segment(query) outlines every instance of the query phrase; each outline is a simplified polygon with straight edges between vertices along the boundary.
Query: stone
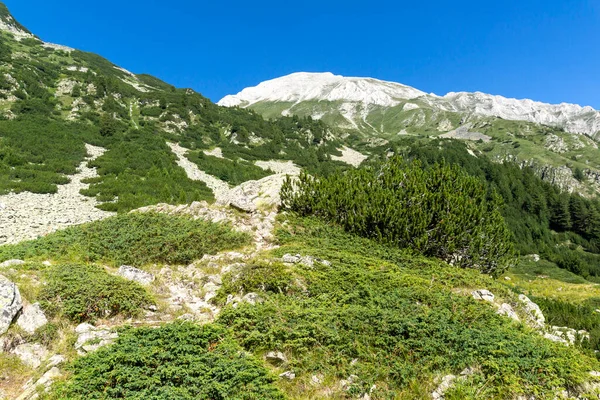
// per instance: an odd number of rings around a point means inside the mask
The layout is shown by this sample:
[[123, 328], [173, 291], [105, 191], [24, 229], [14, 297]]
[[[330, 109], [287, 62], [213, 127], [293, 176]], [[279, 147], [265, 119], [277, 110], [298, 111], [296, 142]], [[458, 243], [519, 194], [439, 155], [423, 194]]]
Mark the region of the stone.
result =
[[128, 280], [136, 282], [143, 285], [149, 285], [155, 280], [155, 276], [152, 274], [134, 267], [125, 265], [122, 265], [119, 269], [118, 274], [124, 278]]
[[15, 400], [30, 400], [37, 399], [40, 391], [47, 392], [54, 381], [62, 375], [59, 369], [55, 366], [42, 375], [42, 377], [35, 382], [31, 380], [25, 384], [23, 393]]
[[0, 264], [0, 268], [6, 268], [14, 266], [17, 266], [25, 264], [25, 261], [17, 259], [12, 259], [10, 260], [5, 261], [1, 263]]
[[21, 310], [23, 306], [18, 286], [0, 274], [0, 336], [6, 332], [17, 315]]
[[97, 327], [87, 323], [84, 323], [77, 326], [75, 330], [78, 334], [78, 338], [75, 344], [75, 348], [78, 352], [78, 354], [83, 355], [87, 353], [93, 352], [102, 347], [113, 343], [118, 337], [118, 333], [114, 332], [107, 328]]
[[500, 315], [506, 316], [516, 321], [520, 321], [520, 319], [516, 312], [513, 310], [512, 306], [506, 303], [502, 303], [496, 312]]
[[37, 369], [48, 356], [49, 354], [47, 349], [43, 346], [39, 344], [24, 343], [20, 345], [13, 349], [12, 353], [16, 355], [23, 363], [32, 368]]
[[483, 289], [471, 292], [474, 299], [478, 300], [482, 300], [490, 302], [494, 302], [495, 297], [490, 291]]
[[273, 351], [268, 353], [265, 357], [266, 361], [276, 366], [284, 364], [288, 361], [286, 356], [281, 352], [280, 352]]
[[298, 255], [285, 254], [282, 258], [282, 262], [286, 263], [295, 264], [300, 262], [302, 256]]
[[27, 333], [32, 334], [38, 329], [48, 323], [48, 320], [45, 314], [41, 308], [39, 303], [36, 303], [32, 305], [27, 305], [23, 307], [23, 311], [17, 320], [17, 325]]
[[446, 391], [452, 387], [457, 377], [454, 375], [447, 375], [443, 377], [441, 382], [437, 388], [432, 392], [432, 398], [435, 400], [440, 400], [444, 399], [444, 395]]
[[294, 380], [296, 376], [294, 372], [290, 371], [287, 371], [279, 375], [280, 378], [283, 378], [289, 380]]
[[311, 384], [317, 386], [315, 385], [320, 385], [323, 381], [324, 378], [323, 375], [319, 374], [317, 375], [315, 375], [311, 376]]
[[527, 315], [527, 324], [536, 329], [540, 329], [544, 328], [545, 324], [545, 318], [539, 306], [533, 302], [525, 295], [522, 294], [518, 296], [519, 301], [520, 300]]
[[251, 292], [252, 293], [247, 293], [247, 294], [243, 296], [242, 301], [250, 304], [253, 305], [260, 302], [261, 300], [258, 294]]

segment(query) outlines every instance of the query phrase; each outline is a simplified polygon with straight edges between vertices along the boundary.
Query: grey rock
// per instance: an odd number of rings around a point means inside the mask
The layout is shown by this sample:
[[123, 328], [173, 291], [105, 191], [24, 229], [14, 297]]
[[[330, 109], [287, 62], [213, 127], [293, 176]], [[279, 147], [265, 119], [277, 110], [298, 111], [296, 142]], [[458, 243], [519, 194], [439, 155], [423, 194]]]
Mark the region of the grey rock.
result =
[[267, 361], [272, 364], [277, 366], [288, 362], [287, 358], [282, 352], [274, 351], [273, 352], [269, 352], [265, 357], [266, 361]]
[[95, 327], [91, 324], [83, 323], [76, 327], [75, 331], [78, 333], [78, 338], [76, 342], [75, 347], [79, 354], [83, 355], [87, 353], [93, 352], [102, 347], [113, 343], [118, 337], [118, 333], [114, 332], [107, 328]]
[[260, 302], [261, 300], [258, 294], [251, 292], [252, 293], [247, 293], [247, 294], [243, 296], [242, 301], [250, 304], [253, 305]]
[[497, 311], [498, 314], [501, 315], [508, 317], [516, 321], [520, 321], [519, 317], [512, 307], [512, 306], [506, 303], [502, 303], [504, 304], [501, 304]]
[[437, 388], [433, 391], [431, 395], [434, 400], [443, 400], [444, 398], [444, 394], [454, 385], [454, 381], [458, 378], [454, 375], [447, 375], [443, 377], [441, 382]]
[[24, 343], [18, 346], [12, 351], [23, 363], [32, 368], [37, 369], [48, 356], [49, 354], [47, 349], [43, 346], [39, 344]]
[[287, 371], [279, 375], [280, 378], [283, 378], [289, 380], [294, 380], [296, 377], [295, 373], [291, 371]]
[[47, 324], [48, 320], [45, 314], [38, 303], [31, 305], [27, 305], [23, 307], [23, 311], [17, 320], [17, 325], [29, 334], [33, 334], [37, 329]]
[[471, 292], [474, 299], [478, 300], [482, 300], [490, 302], [494, 301], [495, 297], [490, 291], [483, 289]]
[[0, 335], [3, 335], [8, 329], [16, 316], [21, 310], [23, 306], [18, 286], [0, 274]]
[[518, 298], [519, 298], [527, 315], [526, 321], [528, 325], [536, 329], [540, 329], [544, 328], [545, 324], [545, 318], [539, 306], [533, 302], [525, 295], [521, 294]]
[[11, 259], [13, 260], [8, 260], [1, 263], [0, 264], [0, 268], [6, 268], [25, 264], [25, 261], [17, 259]]
[[122, 265], [119, 269], [118, 274], [124, 278], [144, 285], [149, 285], [155, 280], [155, 276], [152, 274], [134, 267], [125, 265]]
[[39, 398], [39, 391], [47, 392], [54, 381], [62, 375], [59, 369], [55, 366], [50, 369], [50, 370], [43, 374], [41, 378], [36, 381], [31, 380], [27, 382], [24, 388], [24, 392], [15, 400], [33, 400]]
[[295, 264], [300, 262], [302, 256], [298, 255], [285, 254], [282, 258], [282, 261], [285, 263]]

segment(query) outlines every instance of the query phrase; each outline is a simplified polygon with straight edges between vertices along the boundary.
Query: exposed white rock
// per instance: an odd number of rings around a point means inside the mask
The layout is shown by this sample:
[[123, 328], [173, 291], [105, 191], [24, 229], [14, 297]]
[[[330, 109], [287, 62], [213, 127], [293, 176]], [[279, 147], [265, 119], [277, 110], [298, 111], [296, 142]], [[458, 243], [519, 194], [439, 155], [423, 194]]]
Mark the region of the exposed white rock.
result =
[[177, 164], [182, 168], [183, 168], [190, 179], [203, 182], [212, 190], [216, 200], [221, 201], [226, 198], [230, 189], [227, 183], [219, 179], [200, 170], [196, 164], [188, 160], [185, 155], [189, 150], [180, 146], [178, 143], [167, 143], [173, 152], [178, 157]]
[[300, 168], [291, 161], [270, 160], [272, 161], [256, 161], [255, 165], [265, 170], [270, 170], [277, 174], [285, 174], [295, 176], [300, 174]]
[[0, 336], [4, 334], [8, 329], [16, 316], [21, 310], [23, 306], [19, 290], [16, 284], [10, 281], [0, 274]]
[[4, 262], [0, 263], [0, 268], [6, 268], [14, 266], [17, 266], [25, 264], [25, 261], [16, 259], [11, 259], [13, 260], [8, 260]]
[[12, 353], [16, 355], [23, 363], [32, 368], [37, 369], [42, 363], [49, 355], [48, 350], [43, 346], [39, 344], [24, 343], [24, 344], [19, 345], [13, 349]]
[[360, 167], [361, 163], [369, 157], [357, 151], [345, 146], [341, 149], [342, 155], [340, 156], [331, 156], [332, 160], [341, 161], [355, 167]]
[[0, 224], [3, 228], [0, 234], [0, 244], [11, 244], [26, 240], [30, 240], [67, 227], [105, 218], [115, 214], [96, 209], [97, 201], [93, 198], [87, 197], [80, 194], [80, 190], [88, 188], [89, 184], [84, 184], [82, 180], [98, 176], [96, 170], [88, 167], [88, 161], [96, 158], [103, 154], [105, 149], [90, 145], [85, 145], [90, 158], [82, 163], [77, 174], [70, 177], [72, 181], [67, 184], [58, 186], [58, 192], [54, 194], [36, 194], [28, 192], [16, 193], [0, 196]]
[[213, 148], [215, 149], [209, 150], [204, 150], [203, 153], [209, 156], [213, 156], [219, 158], [224, 158], [223, 156], [222, 149], [218, 147]]
[[287, 371], [279, 375], [280, 378], [283, 378], [289, 380], [294, 380], [296, 376], [294, 372], [290, 371]]
[[512, 319], [516, 321], [520, 321], [520, 319], [518, 315], [514, 310], [510, 304], [504, 303], [499, 306], [497, 313], [500, 315], [502, 315]]
[[396, 83], [367, 78], [348, 78], [327, 73], [306, 73], [300, 72], [261, 83], [255, 87], [245, 89], [236, 95], [225, 96], [218, 104], [222, 106], [241, 106], [245, 107], [261, 101], [274, 101], [295, 103], [312, 100], [339, 101], [351, 101], [384, 106], [393, 106], [399, 104], [402, 100], [422, 97], [425, 93], [410, 87]]
[[101, 347], [111, 344], [118, 338], [118, 333], [114, 332], [107, 328], [101, 327], [95, 327], [88, 323], [82, 323], [76, 327], [75, 332], [79, 335], [75, 344], [75, 348], [81, 356], [82, 355], [95, 351]]
[[268, 352], [265, 356], [266, 361], [274, 365], [280, 365], [286, 363], [287, 363], [288, 359], [287, 358], [282, 352], [276, 351], [271, 351], [273, 352]]
[[435, 110], [455, 112], [486, 117], [497, 117], [509, 120], [525, 121], [563, 128], [568, 132], [595, 136], [600, 130], [600, 112], [588, 106], [584, 107], [577, 105], [564, 103], [555, 105], [547, 104], [526, 99], [520, 100], [481, 93], [452, 92], [442, 97], [426, 93], [402, 84], [374, 79], [336, 76], [330, 73], [308, 73], [300, 72], [263, 82], [256, 86], [247, 88], [237, 94], [224, 97], [218, 104], [224, 106], [236, 106], [247, 107], [260, 102], [287, 102], [295, 104], [308, 101], [321, 101], [342, 102], [338, 111], [353, 123], [357, 109], [363, 110], [371, 106], [390, 107], [405, 103], [408, 109], [413, 109], [415, 105], [405, 102], [416, 98]]
[[26, 383], [23, 389], [25, 389], [20, 396], [15, 400], [35, 400], [39, 398], [39, 392], [48, 392], [51, 386], [54, 381], [62, 376], [62, 375], [58, 367], [55, 366], [42, 375], [42, 377], [36, 381], [31, 380]]
[[17, 325], [26, 332], [30, 334], [36, 333], [35, 331], [48, 323], [48, 320], [45, 314], [41, 308], [39, 303], [36, 303], [32, 305], [25, 305], [21, 314], [17, 320]]
[[134, 267], [125, 265], [123, 265], [118, 269], [118, 274], [125, 279], [139, 283], [143, 285], [149, 285], [155, 280], [155, 276], [152, 274]]
[[522, 303], [525, 310], [527, 314], [527, 321], [529, 325], [535, 328], [540, 329], [544, 328], [545, 324], [545, 318], [540, 308], [537, 304], [533, 302], [525, 295], [521, 294], [518, 298]]
[[482, 300], [486, 301], [491, 302], [493, 303], [495, 298], [494, 294], [490, 292], [491, 291], [484, 289], [480, 289], [482, 290], [477, 290], [472, 292], [472, 295], [474, 299], [478, 300]]

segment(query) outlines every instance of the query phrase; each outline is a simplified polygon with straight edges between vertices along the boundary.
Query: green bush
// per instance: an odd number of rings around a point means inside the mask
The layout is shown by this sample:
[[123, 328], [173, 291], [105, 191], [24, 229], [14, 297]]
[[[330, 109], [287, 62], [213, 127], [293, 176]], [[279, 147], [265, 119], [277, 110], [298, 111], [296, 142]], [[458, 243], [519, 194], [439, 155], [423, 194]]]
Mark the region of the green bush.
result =
[[249, 242], [249, 235], [233, 231], [230, 226], [212, 223], [183, 216], [172, 216], [156, 213], [129, 213], [99, 221], [65, 229], [34, 241], [26, 242], [20, 244], [0, 247], [0, 259], [4, 260], [14, 258], [48, 258], [72, 260], [80, 262], [105, 262], [117, 266], [123, 264], [141, 265], [153, 263], [187, 264], [200, 258], [205, 254], [213, 254], [222, 250], [238, 248]]
[[115, 344], [75, 361], [69, 368], [73, 375], [68, 381], [59, 387], [51, 397], [88, 400], [99, 399], [168, 399], [188, 400], [196, 399], [235, 400], [284, 399], [283, 395], [273, 386], [274, 378], [269, 375], [259, 361], [248, 355], [228, 337], [227, 331], [217, 325], [197, 326], [189, 323], [167, 325], [154, 329], [150, 328], [128, 329], [123, 330]]
[[378, 166], [334, 174], [318, 180], [303, 173], [297, 183], [288, 178], [281, 191], [283, 207], [303, 215], [315, 215], [325, 220], [335, 222], [351, 232], [402, 248], [412, 249], [424, 255], [437, 257], [462, 267], [476, 268], [486, 273], [499, 273], [507, 268], [513, 257], [510, 233], [500, 212], [501, 202], [497, 196], [488, 197], [486, 188], [478, 179], [469, 176], [458, 167], [440, 163], [424, 170], [418, 162], [407, 164], [400, 158], [396, 157]]
[[46, 283], [40, 292], [41, 306], [52, 315], [63, 315], [77, 323], [85, 321], [122, 315], [127, 317], [137, 315], [144, 306], [151, 305], [153, 301], [142, 286], [138, 284], [110, 274], [100, 267], [92, 265], [58, 265], [45, 272]]
[[[262, 300], [255, 305], [242, 304], [223, 309], [217, 321], [229, 327], [242, 346], [256, 354], [277, 350], [289, 355], [287, 368], [294, 371], [298, 378], [285, 389], [302, 395], [291, 398], [320, 398], [321, 392], [310, 385], [311, 376], [321, 374], [325, 382], [338, 382], [352, 375], [357, 376], [341, 396], [359, 398], [376, 384], [372, 397], [381, 399], [422, 398], [414, 393], [419, 390], [427, 395], [436, 387], [435, 378], [452, 373], [457, 375], [466, 368], [475, 368], [474, 393], [470, 398], [512, 398], [519, 395], [551, 398], [558, 388], [574, 389], [586, 378], [597, 362], [575, 349], [551, 342], [525, 327], [497, 314], [489, 304], [473, 300], [469, 293], [475, 288], [489, 288], [498, 298], [507, 299], [512, 295], [508, 289], [474, 270], [453, 268], [437, 261], [408, 255], [395, 248], [353, 235], [314, 219], [293, 219], [276, 233], [281, 245], [275, 255], [280, 256], [285, 253], [309, 255], [330, 261], [331, 265], [316, 263], [311, 267], [298, 264], [284, 269], [276, 262], [269, 273], [267, 264], [258, 268], [246, 266], [231, 284], [225, 281], [220, 296], [239, 295], [239, 289], [255, 291]], [[256, 282], [259, 273], [264, 274], [281, 289], [261, 288]]]
[[202, 151], [188, 152], [188, 159], [198, 165], [199, 169], [224, 181], [232, 185], [236, 186], [244, 182], [251, 180], [258, 180], [272, 174], [274, 172], [267, 171], [251, 163], [244, 161], [233, 161], [212, 156], [205, 155]]

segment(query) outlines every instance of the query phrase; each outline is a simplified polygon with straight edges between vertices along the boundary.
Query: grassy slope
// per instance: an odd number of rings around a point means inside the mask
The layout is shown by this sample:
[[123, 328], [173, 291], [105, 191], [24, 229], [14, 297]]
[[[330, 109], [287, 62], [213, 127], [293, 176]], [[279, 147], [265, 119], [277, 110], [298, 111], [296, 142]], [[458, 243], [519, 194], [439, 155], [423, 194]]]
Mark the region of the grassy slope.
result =
[[[280, 384], [291, 399], [322, 398], [327, 393], [333, 393], [333, 398], [355, 397], [369, 392], [374, 384], [373, 398], [425, 398], [436, 387], [435, 378], [450, 373], [456, 373], [473, 366], [478, 372], [446, 398], [503, 398], [510, 395], [535, 393], [544, 399], [552, 393], [552, 387], [575, 387], [597, 363], [577, 350], [549, 342], [527, 328], [497, 315], [489, 305], [476, 302], [470, 296], [471, 290], [486, 288], [492, 291], [500, 302], [514, 303], [514, 295], [507, 286], [477, 272], [450, 267], [437, 261], [416, 257], [354, 237], [310, 219], [290, 219], [282, 224], [277, 236], [283, 246], [273, 254], [279, 256], [285, 253], [309, 255], [331, 261], [331, 266], [317, 263], [312, 267], [255, 261], [234, 278], [226, 279], [219, 299], [242, 292], [257, 292], [264, 301], [261, 305], [225, 309], [218, 321], [230, 327], [243, 346], [258, 355], [277, 349], [289, 356], [289, 364], [274, 369], [278, 374], [289, 369], [297, 374], [296, 380]], [[346, 392], [340, 388], [340, 381], [356, 375]], [[311, 383], [314, 375], [322, 380], [322, 384]]]

